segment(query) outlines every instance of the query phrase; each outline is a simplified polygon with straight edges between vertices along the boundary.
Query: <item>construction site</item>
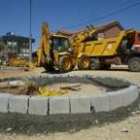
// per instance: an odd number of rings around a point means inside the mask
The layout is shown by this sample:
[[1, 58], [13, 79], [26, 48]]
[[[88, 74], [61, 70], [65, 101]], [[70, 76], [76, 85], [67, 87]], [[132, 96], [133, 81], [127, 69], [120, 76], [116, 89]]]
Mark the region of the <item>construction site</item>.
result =
[[[124, 25], [124, 17], [121, 21], [108, 19], [108, 21], [94, 24], [93, 20], [105, 19], [110, 15], [114, 16], [130, 10], [139, 6], [140, 2], [131, 2], [127, 5], [123, 7], [87, 22], [82, 22], [78, 24], [72, 24], [66, 28], [59, 28], [55, 30], [50, 29], [56, 24], [47, 21], [47, 22], [42, 21], [40, 26], [34, 25], [37, 29], [37, 32], [32, 26], [33, 22], [32, 20], [33, 0], [29, 0], [30, 26], [29, 37], [14, 34], [13, 32], [8, 32], [9, 28], [6, 30], [7, 34], [0, 37], [0, 140], [56, 140], [69, 140], [73, 139], [90, 140], [140, 140], [140, 30], [138, 26], [134, 27]], [[34, 8], [40, 5], [35, 2]], [[36, 33], [40, 32], [40, 38]], [[34, 48], [35, 43], [37, 47]], [[89, 5], [89, 10], [91, 13]]]

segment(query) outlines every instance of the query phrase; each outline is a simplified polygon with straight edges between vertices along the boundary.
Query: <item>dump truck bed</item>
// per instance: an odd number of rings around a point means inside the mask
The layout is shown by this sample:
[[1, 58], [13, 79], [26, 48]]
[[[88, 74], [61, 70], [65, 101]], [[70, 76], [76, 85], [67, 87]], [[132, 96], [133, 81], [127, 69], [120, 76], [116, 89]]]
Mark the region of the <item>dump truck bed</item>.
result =
[[79, 48], [79, 52], [84, 53], [90, 57], [93, 57], [91, 56], [96, 57], [107, 56], [111, 56], [115, 55], [117, 50], [121, 44], [122, 41], [125, 36], [134, 31], [134, 30], [129, 30], [125, 31], [121, 31], [119, 35], [117, 37], [113, 38], [106, 39], [100, 40], [91, 41], [87, 42], [81, 43]]

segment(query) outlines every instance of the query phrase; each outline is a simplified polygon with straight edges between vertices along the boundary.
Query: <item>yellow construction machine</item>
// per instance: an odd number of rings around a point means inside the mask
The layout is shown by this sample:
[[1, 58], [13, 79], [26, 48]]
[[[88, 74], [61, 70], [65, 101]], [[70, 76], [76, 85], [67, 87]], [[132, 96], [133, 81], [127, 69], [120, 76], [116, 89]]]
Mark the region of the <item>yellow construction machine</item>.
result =
[[82, 69], [89, 69], [90, 63], [89, 58], [82, 52], [78, 52], [80, 44], [82, 41], [95, 31], [94, 29], [90, 30], [87, 30], [79, 33], [74, 37], [71, 39], [65, 36], [55, 34], [50, 36], [48, 24], [46, 23], [44, 23], [42, 27], [42, 35], [40, 41], [40, 45], [37, 52], [38, 58], [38, 66], [43, 66], [47, 71], [51, 71], [55, 69], [57, 69], [61, 72], [67, 72], [73, 70], [74, 66], [78, 64], [78, 66]]
[[73, 69], [72, 58], [71, 48], [69, 40], [70, 39], [64, 36], [58, 35], [50, 35], [49, 30], [48, 24], [46, 23], [44, 23], [42, 27], [42, 35], [40, 41], [40, 45], [37, 52], [38, 58], [38, 66], [43, 66], [47, 71], [51, 71], [55, 69], [55, 68], [59, 70], [61, 72], [67, 72], [72, 70]]
[[89, 59], [90, 61], [90, 65], [89, 69], [95, 70], [102, 69], [109, 69], [112, 63], [113, 64], [120, 65], [124, 64], [128, 65], [128, 66], [131, 71], [136, 71], [134, 72], [140, 71], [140, 32], [137, 31], [133, 29], [131, 29], [127, 30], [121, 31], [119, 35], [113, 38], [104, 39], [98, 40], [98, 37], [96, 36], [96, 32], [92, 39], [91, 39], [88, 41], [87, 39], [79, 44], [79, 46], [77, 52], [85, 54]]
[[57, 69], [61, 72], [67, 72], [73, 70], [73, 68], [77, 65], [80, 70], [86, 70], [90, 69], [92, 70], [105, 69], [109, 69], [111, 66], [111, 64], [115, 64], [119, 65], [124, 64], [128, 65], [129, 69], [132, 71], [140, 71], [140, 33], [133, 29], [121, 31], [117, 37], [104, 39], [105, 38], [99, 39], [97, 33], [97, 32], [95, 28], [89, 28], [82, 31], [76, 34], [74, 37], [70, 38], [60, 35], [54, 34], [56, 35], [50, 35], [49, 32], [49, 28], [47, 24], [45, 23], [42, 27], [42, 35], [40, 41], [40, 45], [38, 51], [38, 66], [42, 65], [46, 68], [44, 69], [51, 71], [56, 68]]

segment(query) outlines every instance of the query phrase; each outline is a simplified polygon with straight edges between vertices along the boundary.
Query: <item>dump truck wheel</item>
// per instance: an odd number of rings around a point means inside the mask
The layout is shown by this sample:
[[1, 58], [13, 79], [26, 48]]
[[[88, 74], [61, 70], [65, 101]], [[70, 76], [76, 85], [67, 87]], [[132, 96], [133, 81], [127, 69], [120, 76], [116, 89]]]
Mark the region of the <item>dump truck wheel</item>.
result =
[[130, 71], [136, 72], [140, 72], [140, 58], [138, 57], [132, 57], [134, 58], [130, 58], [128, 62], [128, 66]]
[[109, 70], [111, 68], [111, 64], [102, 64], [100, 68], [102, 70]]
[[84, 55], [80, 58], [79, 57], [78, 64], [78, 69], [81, 70], [89, 70], [90, 68], [90, 61], [89, 57], [88, 57]]
[[60, 56], [59, 65], [59, 71], [62, 72], [67, 72], [72, 70], [73, 68], [72, 61], [70, 57], [68, 56], [62, 56], [61, 58]]
[[93, 70], [99, 70], [100, 68], [100, 63], [97, 59], [93, 58], [91, 58], [90, 61], [90, 69]]

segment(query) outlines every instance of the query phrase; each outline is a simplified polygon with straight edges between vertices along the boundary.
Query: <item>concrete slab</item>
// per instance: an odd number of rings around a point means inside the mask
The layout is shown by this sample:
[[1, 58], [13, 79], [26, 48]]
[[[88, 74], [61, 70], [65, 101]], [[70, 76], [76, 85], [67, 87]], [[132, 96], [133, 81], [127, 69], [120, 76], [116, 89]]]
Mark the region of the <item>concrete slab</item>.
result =
[[29, 100], [29, 108], [28, 112], [29, 114], [38, 115], [47, 115], [48, 109], [48, 97], [44, 97], [34, 96], [35, 97], [31, 97]]
[[70, 113], [69, 98], [67, 97], [50, 97], [49, 104], [49, 108], [50, 106], [49, 110], [49, 114], [69, 114]]
[[28, 102], [29, 96], [23, 95], [14, 95], [10, 97], [9, 100], [9, 111], [15, 113], [19, 113], [26, 114], [28, 110]]
[[125, 94], [124, 96], [124, 94], [125, 90], [120, 90], [118, 91], [112, 92], [108, 92], [107, 94], [109, 98], [109, 109], [110, 111], [116, 109], [120, 107], [123, 107], [124, 103]]
[[10, 94], [2, 93], [0, 93], [0, 112], [4, 113], [8, 113], [9, 109], [8, 105], [9, 103], [9, 97], [13, 95]]
[[70, 104], [71, 110], [71, 114], [86, 113], [90, 113], [91, 111], [91, 105], [90, 96], [77, 96], [73, 97], [70, 97]]
[[124, 100], [124, 106], [127, 106], [134, 102], [136, 99], [137, 101], [137, 99], [139, 95], [137, 87], [138, 86], [132, 85], [130, 87], [125, 90], [125, 92], [124, 97], [125, 95]]
[[140, 102], [138, 105], [138, 110], [140, 110]]
[[91, 98], [91, 105], [94, 109], [95, 112], [105, 112], [109, 111], [109, 96], [106, 94], [99, 94], [95, 95], [92, 95]]

